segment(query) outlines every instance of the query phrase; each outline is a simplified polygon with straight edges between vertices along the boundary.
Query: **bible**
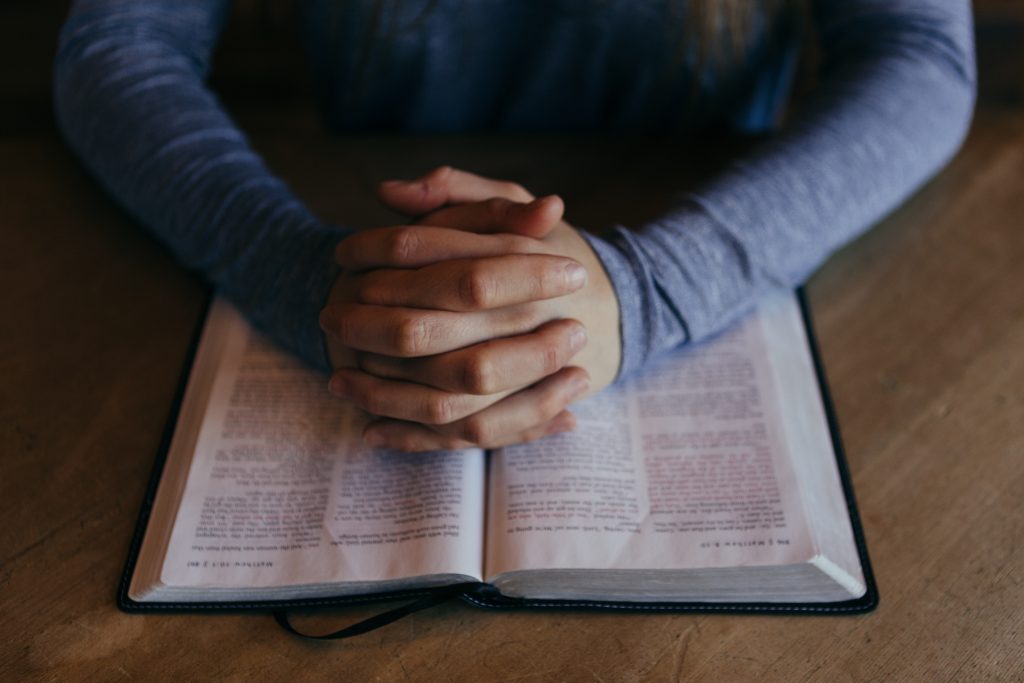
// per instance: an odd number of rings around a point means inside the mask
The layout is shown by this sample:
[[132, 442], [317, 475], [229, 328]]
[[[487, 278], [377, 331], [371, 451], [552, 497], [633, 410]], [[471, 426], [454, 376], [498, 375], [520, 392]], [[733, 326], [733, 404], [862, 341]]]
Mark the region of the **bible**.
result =
[[325, 379], [271, 344], [221, 298], [211, 304], [180, 402], [145, 502], [119, 593], [119, 606], [130, 611], [209, 608], [275, 610], [290, 606], [332, 605], [452, 592], [480, 606], [560, 607], [797, 612], [856, 612], [869, 610], [878, 602], [846, 469], [801, 298], [778, 292], [724, 335], [664, 357], [645, 372], [571, 407], [578, 420], [575, 431], [501, 449], [409, 454], [369, 448], [360, 441], [363, 415], [327, 393]]

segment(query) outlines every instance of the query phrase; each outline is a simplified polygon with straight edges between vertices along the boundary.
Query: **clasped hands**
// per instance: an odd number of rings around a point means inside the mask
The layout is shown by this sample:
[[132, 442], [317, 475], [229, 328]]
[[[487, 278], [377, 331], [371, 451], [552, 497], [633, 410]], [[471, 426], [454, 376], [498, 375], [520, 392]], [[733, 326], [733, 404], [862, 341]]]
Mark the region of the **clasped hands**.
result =
[[410, 224], [359, 231], [340, 243], [334, 256], [343, 269], [320, 316], [334, 372], [329, 383], [330, 392], [355, 404], [372, 417], [362, 436], [368, 444], [410, 451], [503, 446], [573, 429], [575, 420], [565, 407], [613, 382], [621, 356], [618, 304], [611, 283], [589, 244], [562, 219], [564, 207], [559, 197], [536, 198], [519, 186], [442, 166], [415, 181], [392, 181], [381, 184], [379, 194], [386, 206], [412, 218]]

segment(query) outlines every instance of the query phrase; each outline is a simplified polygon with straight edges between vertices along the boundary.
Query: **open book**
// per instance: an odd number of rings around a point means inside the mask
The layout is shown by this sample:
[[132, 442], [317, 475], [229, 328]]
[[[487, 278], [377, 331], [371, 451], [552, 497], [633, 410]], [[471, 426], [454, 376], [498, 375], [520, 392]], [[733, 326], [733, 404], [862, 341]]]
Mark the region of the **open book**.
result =
[[470, 582], [485, 588], [473, 601], [531, 604], [734, 605], [847, 605], [846, 612], [873, 607], [873, 587], [841, 461], [836, 452], [799, 303], [793, 294], [776, 294], [729, 333], [665, 359], [643, 375], [574, 406], [579, 427], [573, 432], [499, 450], [412, 454], [370, 449], [360, 442], [361, 414], [326, 393], [325, 380], [270, 344], [221, 299], [212, 303], [148, 517], [144, 514], [122, 592], [122, 608], [216, 603], [233, 606], [401, 594]]

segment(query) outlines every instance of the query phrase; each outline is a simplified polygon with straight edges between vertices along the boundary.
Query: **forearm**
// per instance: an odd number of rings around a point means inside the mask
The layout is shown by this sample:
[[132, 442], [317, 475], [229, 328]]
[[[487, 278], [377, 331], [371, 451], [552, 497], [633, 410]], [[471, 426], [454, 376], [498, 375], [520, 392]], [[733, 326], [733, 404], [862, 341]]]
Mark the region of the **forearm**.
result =
[[701, 340], [719, 331], [751, 307], [764, 289], [796, 286], [831, 253], [889, 212], [947, 162], [963, 139], [970, 120], [975, 92], [970, 13], [968, 2], [933, 1], [911, 3], [829, 2], [820, 7], [827, 62], [820, 86], [779, 135], [689, 197], [681, 207], [635, 232], [618, 231], [607, 244], [594, 241], [619, 295], [622, 312], [624, 354], [622, 375], [635, 370], [653, 355], [684, 342]]
[[322, 339], [316, 320], [337, 271], [330, 258], [340, 232], [316, 219], [277, 177], [271, 174], [204, 84], [210, 55], [224, 19], [227, 3], [109, 2], [78, 2], [62, 32], [55, 70], [55, 98], [58, 120], [71, 146], [103, 185], [135, 217], [166, 243], [186, 266], [200, 270], [259, 327], [272, 333], [278, 341], [318, 367], [327, 368]]

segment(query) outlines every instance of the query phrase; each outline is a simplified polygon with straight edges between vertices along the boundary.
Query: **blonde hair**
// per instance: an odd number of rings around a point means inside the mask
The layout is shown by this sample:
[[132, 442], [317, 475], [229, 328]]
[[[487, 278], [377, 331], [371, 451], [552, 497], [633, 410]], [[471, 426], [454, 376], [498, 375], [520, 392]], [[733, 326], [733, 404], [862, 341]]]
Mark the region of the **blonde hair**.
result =
[[708, 113], [728, 107], [737, 97], [741, 97], [748, 84], [745, 79], [756, 60], [773, 58], [801, 41], [807, 22], [806, 0], [679, 0], [685, 8], [683, 36], [673, 66], [679, 68], [685, 61], [691, 69], [693, 77], [690, 95], [690, 108]]

